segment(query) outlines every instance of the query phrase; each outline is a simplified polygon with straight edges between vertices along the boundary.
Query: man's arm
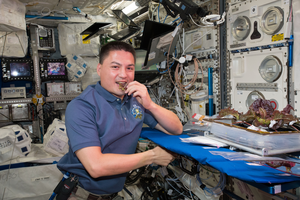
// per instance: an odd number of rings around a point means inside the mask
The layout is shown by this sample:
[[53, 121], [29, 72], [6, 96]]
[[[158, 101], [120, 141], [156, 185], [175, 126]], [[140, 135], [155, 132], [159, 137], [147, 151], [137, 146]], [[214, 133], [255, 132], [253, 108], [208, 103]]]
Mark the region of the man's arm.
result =
[[102, 154], [101, 147], [95, 146], [87, 147], [77, 150], [75, 153], [78, 158], [90, 175], [94, 178], [105, 176], [115, 175], [124, 173], [141, 167], [147, 165], [154, 163], [158, 165], [167, 166], [172, 160], [174, 157], [163, 149], [159, 147], [141, 153], [129, 154], [130, 155], [122, 154], [112, 154], [108, 153], [106, 154]]
[[177, 135], [181, 134], [183, 131], [183, 127], [179, 119], [176, 114], [171, 111], [164, 108], [158, 105], [153, 102], [152, 107], [148, 109], [153, 115], [158, 122], [158, 124], [154, 127], [157, 129], [167, 134], [173, 135], [171, 134]]
[[138, 82], [134, 81], [134, 82], [129, 83], [125, 92], [127, 92], [129, 96], [130, 95], [132, 94], [143, 106], [145, 109], [149, 110], [158, 122], [158, 124], [155, 128], [164, 132], [168, 134], [173, 134], [177, 135], [182, 133], [183, 129], [182, 125], [179, 119], [176, 114], [171, 111], [164, 108], [154, 103], [151, 99], [147, 90], [146, 86]]

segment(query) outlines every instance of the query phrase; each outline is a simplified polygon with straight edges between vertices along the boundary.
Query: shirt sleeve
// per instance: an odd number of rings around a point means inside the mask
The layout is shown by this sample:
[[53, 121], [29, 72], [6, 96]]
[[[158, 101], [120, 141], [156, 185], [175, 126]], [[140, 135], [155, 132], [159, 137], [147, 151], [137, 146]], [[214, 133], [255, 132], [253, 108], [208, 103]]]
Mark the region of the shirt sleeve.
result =
[[95, 112], [94, 106], [90, 105], [89, 103], [79, 99], [75, 99], [69, 103], [66, 110], [65, 122], [66, 126], [67, 133], [69, 140], [69, 144], [73, 152], [73, 153], [78, 150], [86, 147], [93, 146], [102, 146], [98, 135], [97, 126], [94, 118]]
[[145, 113], [144, 122], [146, 124], [151, 128], [155, 128], [155, 127], [157, 124], [158, 123], [152, 114], [149, 110], [145, 109]]

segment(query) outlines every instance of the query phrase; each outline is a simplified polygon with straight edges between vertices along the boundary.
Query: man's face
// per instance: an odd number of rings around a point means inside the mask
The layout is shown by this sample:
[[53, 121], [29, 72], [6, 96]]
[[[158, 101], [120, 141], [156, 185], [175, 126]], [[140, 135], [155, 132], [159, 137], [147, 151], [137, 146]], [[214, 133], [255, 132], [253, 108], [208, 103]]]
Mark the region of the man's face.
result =
[[120, 87], [119, 82], [123, 85], [127, 85], [134, 80], [135, 64], [133, 55], [129, 52], [121, 50], [116, 50], [118, 51], [111, 51], [107, 57], [105, 59], [102, 64], [99, 63], [97, 67], [97, 72], [100, 77], [102, 87], [117, 97], [123, 99], [123, 98], [125, 94], [125, 90], [120, 89]]

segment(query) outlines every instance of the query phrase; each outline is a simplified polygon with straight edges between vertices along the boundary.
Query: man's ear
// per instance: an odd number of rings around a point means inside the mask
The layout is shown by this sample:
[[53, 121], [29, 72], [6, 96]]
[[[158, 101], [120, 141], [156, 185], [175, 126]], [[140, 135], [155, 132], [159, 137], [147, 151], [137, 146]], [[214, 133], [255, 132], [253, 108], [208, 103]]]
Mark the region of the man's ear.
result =
[[97, 69], [97, 73], [100, 77], [100, 72], [102, 65], [99, 63], [98, 62]]

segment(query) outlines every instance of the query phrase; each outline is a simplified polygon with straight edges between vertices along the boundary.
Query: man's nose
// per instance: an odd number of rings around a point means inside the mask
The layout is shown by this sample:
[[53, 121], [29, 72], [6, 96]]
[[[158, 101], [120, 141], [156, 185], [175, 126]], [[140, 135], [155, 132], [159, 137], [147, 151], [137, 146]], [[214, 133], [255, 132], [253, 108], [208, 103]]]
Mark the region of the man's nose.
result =
[[121, 67], [119, 71], [119, 75], [120, 77], [125, 78], [127, 77], [126, 68], [125, 67]]

